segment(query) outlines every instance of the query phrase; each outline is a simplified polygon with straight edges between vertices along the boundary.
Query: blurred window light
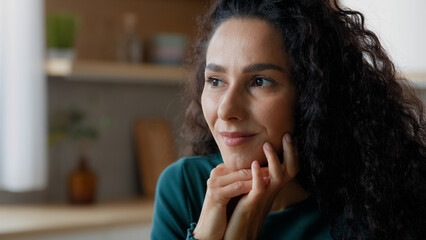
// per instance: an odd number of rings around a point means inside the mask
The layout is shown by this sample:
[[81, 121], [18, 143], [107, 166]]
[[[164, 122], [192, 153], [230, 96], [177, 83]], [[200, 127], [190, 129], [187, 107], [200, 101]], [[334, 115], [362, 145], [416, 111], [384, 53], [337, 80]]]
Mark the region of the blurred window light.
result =
[[406, 72], [426, 72], [426, 63], [423, 59], [426, 54], [426, 32], [423, 27], [426, 23], [426, 14], [424, 14], [426, 7], [426, 0], [373, 0], [341, 0], [340, 2], [345, 6], [361, 12], [364, 14], [367, 27], [373, 30], [379, 37], [383, 45], [390, 55], [399, 70]]
[[46, 83], [43, 70], [44, 48], [44, 0], [0, 0], [0, 189], [13, 192], [40, 190], [46, 187], [47, 181], [46, 128]]

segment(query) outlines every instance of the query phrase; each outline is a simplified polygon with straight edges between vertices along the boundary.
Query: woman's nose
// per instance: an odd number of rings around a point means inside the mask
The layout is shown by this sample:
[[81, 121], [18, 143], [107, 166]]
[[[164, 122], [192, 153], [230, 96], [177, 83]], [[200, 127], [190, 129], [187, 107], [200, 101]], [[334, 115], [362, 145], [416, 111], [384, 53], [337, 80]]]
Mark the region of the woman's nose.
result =
[[223, 120], [225, 121], [234, 120], [241, 120], [245, 118], [246, 114], [246, 108], [248, 103], [245, 99], [244, 95], [244, 91], [235, 87], [236, 88], [230, 88], [226, 91], [221, 100], [218, 110], [218, 117]]

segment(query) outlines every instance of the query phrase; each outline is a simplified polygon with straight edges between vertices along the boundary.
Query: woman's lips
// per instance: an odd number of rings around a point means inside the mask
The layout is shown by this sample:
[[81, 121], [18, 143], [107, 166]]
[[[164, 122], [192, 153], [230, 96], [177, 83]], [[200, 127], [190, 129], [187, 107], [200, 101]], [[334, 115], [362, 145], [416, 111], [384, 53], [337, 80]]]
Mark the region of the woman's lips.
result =
[[237, 146], [245, 143], [251, 140], [256, 134], [251, 133], [237, 132], [220, 132], [220, 136], [221, 135], [224, 142], [227, 146]]

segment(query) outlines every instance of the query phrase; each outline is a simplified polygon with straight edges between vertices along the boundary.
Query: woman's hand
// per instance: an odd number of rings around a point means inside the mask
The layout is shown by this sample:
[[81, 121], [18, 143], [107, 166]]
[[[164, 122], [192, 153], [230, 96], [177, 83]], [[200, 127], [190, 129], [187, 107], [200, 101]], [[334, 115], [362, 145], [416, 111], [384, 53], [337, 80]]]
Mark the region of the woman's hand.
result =
[[[244, 169], [236, 171], [229, 170], [223, 163], [214, 168], [211, 172], [209, 180], [207, 182], [207, 190], [205, 198], [199, 220], [193, 234], [196, 239], [222, 239], [226, 230], [228, 221], [227, 216], [227, 205], [232, 198], [248, 193], [252, 188], [253, 184], [252, 177], [252, 171], [248, 169]], [[256, 178], [256, 181], [261, 181], [261, 183], [255, 183], [265, 185], [269, 183], [268, 172], [268, 168], [256, 172], [260, 177]]]
[[251, 189], [246, 195], [241, 198], [236, 207], [226, 228], [224, 239], [257, 239], [263, 225], [263, 223], [270, 210], [276, 195], [287, 183], [295, 177], [298, 172], [298, 163], [294, 153], [295, 151], [289, 134], [285, 134], [283, 138], [283, 154], [284, 159], [283, 164], [280, 164], [279, 159], [269, 142], [264, 144], [263, 149], [268, 162], [269, 176], [271, 182], [267, 185], [264, 184], [262, 172], [258, 162], [254, 161], [251, 166], [252, 178], [252, 184]]

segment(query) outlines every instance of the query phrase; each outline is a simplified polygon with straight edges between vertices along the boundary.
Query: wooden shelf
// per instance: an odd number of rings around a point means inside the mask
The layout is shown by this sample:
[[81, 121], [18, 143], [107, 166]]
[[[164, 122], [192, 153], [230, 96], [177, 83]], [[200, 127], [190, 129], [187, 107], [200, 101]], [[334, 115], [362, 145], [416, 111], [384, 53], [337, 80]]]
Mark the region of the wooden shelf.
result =
[[[103, 83], [107, 82], [116, 83], [133, 83], [148, 84], [171, 85], [181, 85], [186, 81], [188, 74], [183, 68], [176, 66], [166, 66], [150, 64], [131, 64], [111, 62], [93, 61], [79, 61], [75, 62], [67, 68], [67, 67], [58, 71], [55, 66], [46, 69], [46, 74], [50, 77], [64, 79], [70, 81], [75, 81], [96, 82]], [[414, 87], [420, 89], [426, 89], [426, 72], [403, 72], [402, 75], [412, 82]]]
[[185, 70], [183, 68], [175, 66], [166, 66], [150, 64], [131, 64], [110, 62], [88, 61], [79, 61], [72, 63], [69, 68], [65, 67], [64, 70], [58, 70], [54, 65], [46, 68], [46, 73], [48, 77], [59, 78], [71, 81], [99, 82], [124, 83], [158, 84], [163, 85], [178, 85], [183, 84], [187, 77]]
[[134, 225], [136, 224], [141, 225], [150, 224], [152, 219], [153, 209], [153, 201], [141, 199], [121, 202], [100, 203], [93, 205], [83, 206], [65, 205], [24, 205], [0, 206], [0, 234], [1, 239], [16, 237], [23, 237], [41, 235], [46, 234], [72, 232], [95, 229], [103, 229], [118, 226]]

